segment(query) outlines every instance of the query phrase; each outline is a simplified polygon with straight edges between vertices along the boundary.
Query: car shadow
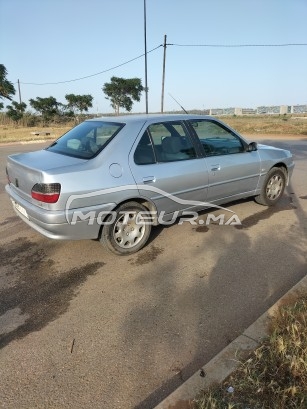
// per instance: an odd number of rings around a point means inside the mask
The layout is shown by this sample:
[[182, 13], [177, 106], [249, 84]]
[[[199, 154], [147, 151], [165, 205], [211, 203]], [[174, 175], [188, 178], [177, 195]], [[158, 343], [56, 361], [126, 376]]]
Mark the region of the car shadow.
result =
[[[257, 212], [254, 213], [241, 220], [241, 224], [234, 225], [235, 228], [239, 230], [256, 225], [259, 221], [267, 219], [277, 213], [288, 210], [294, 209], [296, 206], [293, 200], [294, 193], [289, 191], [292, 189], [286, 188], [286, 192], [275, 206], [268, 207], [257, 204]], [[214, 208], [210, 208], [198, 211], [198, 219], [194, 221], [193, 229], [198, 232], [204, 233], [209, 231], [209, 227], [206, 223], [202, 223], [207, 217], [207, 216], [212, 214], [218, 216], [221, 210]], [[170, 225], [163, 225], [153, 226], [150, 236], [145, 247], [145, 248], [155, 243], [158, 237], [162, 234], [165, 229], [169, 229], [178, 224], [182, 223], [183, 217], [179, 217]], [[244, 199], [235, 200], [225, 204], [230, 211], [236, 206], [246, 203], [255, 203], [254, 198], [246, 198]], [[210, 224], [220, 224], [220, 220], [210, 220]], [[191, 217], [187, 215], [187, 223]]]
[[[0, 264], [5, 272], [0, 293], [0, 312], [2, 328], [0, 328], [0, 348], [4, 347], [13, 341], [24, 337], [34, 331], [38, 331], [67, 311], [71, 301], [76, 295], [79, 287], [86, 281], [88, 277], [97, 273], [104, 264], [103, 262], [90, 262], [78, 267], [68, 269], [59, 274], [54, 261], [46, 255], [42, 245], [36, 243], [23, 236], [11, 241], [5, 246], [0, 247]], [[12, 328], [12, 316], [18, 324]]]
[[[186, 266], [182, 265], [181, 253], [190, 240], [186, 236], [181, 238], [183, 247], [177, 249], [177, 257], [161, 265], [161, 257], [155, 262], [147, 266], [146, 273], [135, 281], [135, 286], [147, 294], [149, 299], [155, 301], [140, 303], [130, 310], [121, 326], [122, 340], [129, 343], [131, 350], [143, 358], [137, 363], [139, 371], [148, 377], [154, 376], [161, 366], [169, 365], [169, 378], [134, 408], [145, 409], [155, 406], [165, 398], [238, 336], [285, 293], [293, 285], [297, 283], [306, 273], [306, 266], [300, 255], [302, 251], [301, 244], [296, 238], [300, 227], [300, 221], [304, 215], [299, 203], [294, 203], [291, 195], [292, 187], [290, 185], [287, 193], [275, 207], [269, 209], [259, 205], [259, 212], [242, 220], [242, 227], [230, 226], [225, 229], [218, 226], [210, 226], [210, 236], [198, 234], [198, 245], [190, 248], [190, 263]], [[278, 234], [267, 228], [267, 224], [260, 222], [286, 211], [296, 217], [297, 223], [289, 225], [283, 223], [283, 218], [276, 219], [274, 226]], [[184, 320], [177, 315], [172, 316], [173, 306], [178, 305]], [[213, 268], [208, 270], [206, 263], [206, 255], [214, 259]], [[162, 361], [164, 356], [172, 356], [173, 349], [181, 353], [166, 362]], [[145, 335], [151, 332], [154, 327], [155, 336], [149, 344]], [[185, 280], [186, 286], [181, 283], [185, 270], [189, 270], [189, 281]], [[230, 203], [230, 207], [248, 202], [251, 198]], [[251, 236], [249, 231], [256, 227], [258, 234]], [[201, 216], [206, 216], [208, 210], [201, 212]], [[169, 227], [160, 227], [158, 233], [164, 229]], [[196, 230], [191, 226], [190, 234]], [[304, 241], [307, 239], [305, 230]]]

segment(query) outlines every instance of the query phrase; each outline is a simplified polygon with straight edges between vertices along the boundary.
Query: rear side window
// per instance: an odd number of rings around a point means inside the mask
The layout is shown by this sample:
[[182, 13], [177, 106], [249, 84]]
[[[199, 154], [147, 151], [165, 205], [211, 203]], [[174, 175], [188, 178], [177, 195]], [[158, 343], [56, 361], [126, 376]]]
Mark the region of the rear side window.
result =
[[90, 159], [97, 155], [110, 141], [122, 128], [125, 124], [97, 121], [88, 121], [81, 124], [72, 129], [65, 134], [48, 147], [47, 150], [66, 155], [86, 159]]
[[146, 130], [139, 142], [135, 151], [134, 155], [134, 159], [135, 163], [139, 165], [143, 165], [155, 163], [155, 157], [150, 137], [149, 136], [148, 130]]

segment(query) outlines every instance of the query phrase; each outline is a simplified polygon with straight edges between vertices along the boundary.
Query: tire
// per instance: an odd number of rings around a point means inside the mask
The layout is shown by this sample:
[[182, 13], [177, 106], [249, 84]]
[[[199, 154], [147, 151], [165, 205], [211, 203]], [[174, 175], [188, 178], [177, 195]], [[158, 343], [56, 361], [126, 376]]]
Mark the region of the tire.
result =
[[137, 202], [128, 202], [119, 206], [119, 207], [116, 211], [116, 216], [110, 215], [107, 220], [107, 223], [103, 226], [100, 240], [105, 247], [110, 251], [118, 255], [130, 255], [140, 250], [147, 243], [151, 230], [151, 224], [149, 219], [148, 221], [148, 216], [144, 218], [141, 213], [148, 212], [147, 208]]
[[286, 183], [286, 171], [282, 168], [273, 167], [267, 174], [259, 196], [256, 196], [255, 199], [256, 202], [262, 205], [269, 206], [273, 206], [278, 202], [282, 195], [284, 191]]

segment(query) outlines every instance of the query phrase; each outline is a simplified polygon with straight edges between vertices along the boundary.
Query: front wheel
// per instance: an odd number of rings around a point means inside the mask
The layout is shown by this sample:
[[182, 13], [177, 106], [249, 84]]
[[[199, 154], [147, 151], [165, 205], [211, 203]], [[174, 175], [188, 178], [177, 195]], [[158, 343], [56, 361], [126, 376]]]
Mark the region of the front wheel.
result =
[[119, 255], [128, 255], [139, 251], [146, 243], [150, 235], [151, 229], [151, 224], [148, 215], [146, 217], [146, 211], [148, 214], [148, 209], [137, 202], [128, 202], [120, 206], [116, 211], [116, 213], [109, 216], [104, 226], [103, 226], [100, 240], [108, 250]]
[[286, 183], [286, 171], [281, 168], [273, 167], [268, 173], [266, 177], [259, 196], [255, 196], [255, 201], [260, 204], [267, 206], [272, 206], [276, 204], [281, 197], [284, 191]]

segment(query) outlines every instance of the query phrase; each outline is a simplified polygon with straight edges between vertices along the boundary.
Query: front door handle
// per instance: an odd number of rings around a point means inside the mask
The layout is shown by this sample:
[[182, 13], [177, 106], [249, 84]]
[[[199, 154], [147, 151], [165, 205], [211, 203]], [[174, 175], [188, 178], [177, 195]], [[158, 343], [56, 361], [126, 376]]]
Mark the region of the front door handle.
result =
[[222, 168], [221, 167], [218, 163], [217, 165], [212, 165], [211, 167], [211, 171], [214, 171], [212, 172], [217, 171], [218, 171]]
[[149, 183], [157, 181], [155, 180], [157, 179], [153, 176], [146, 176], [148, 177], [143, 177], [143, 183]]

